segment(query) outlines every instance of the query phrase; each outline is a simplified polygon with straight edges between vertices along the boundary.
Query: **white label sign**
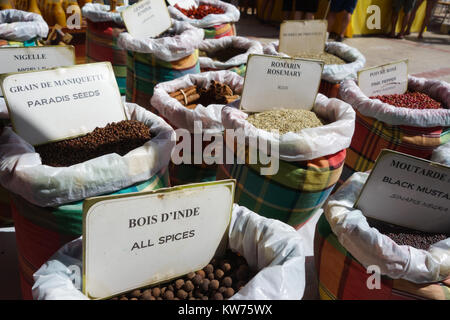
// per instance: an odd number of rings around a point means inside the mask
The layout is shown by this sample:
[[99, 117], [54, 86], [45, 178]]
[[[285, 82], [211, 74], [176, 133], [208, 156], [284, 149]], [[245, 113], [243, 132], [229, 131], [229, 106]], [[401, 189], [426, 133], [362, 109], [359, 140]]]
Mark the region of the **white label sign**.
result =
[[402, 94], [407, 91], [408, 79], [408, 60], [401, 61], [358, 71], [358, 84], [363, 93], [368, 97], [381, 95]]
[[280, 32], [279, 51], [291, 56], [299, 56], [303, 53], [320, 53], [324, 52], [327, 33], [327, 20], [298, 20], [296, 21], [284, 21], [280, 27]]
[[92, 198], [85, 201], [83, 211], [83, 225], [84, 279], [83, 292], [92, 298], [105, 298], [124, 292], [181, 276], [200, 269], [207, 265], [226, 239], [226, 234], [231, 217], [235, 184], [235, 180], [225, 180], [206, 183], [192, 184], [149, 192]]
[[37, 145], [69, 138], [89, 133], [97, 127], [105, 127], [108, 123], [126, 120], [123, 104], [111, 64], [106, 62], [57, 68], [51, 70], [5, 75], [2, 84], [3, 90], [14, 130], [25, 140], [33, 145]]
[[445, 166], [390, 150], [382, 150], [355, 206], [363, 212], [366, 216], [397, 225], [426, 232], [445, 233], [450, 232], [450, 167]]
[[130, 6], [121, 12], [122, 17], [126, 26], [128, 32], [135, 38], [142, 38], [156, 37], [171, 27], [171, 19], [166, 5], [164, 0], [142, 0]]
[[[3, 74], [15, 72], [38, 71], [63, 66], [75, 65], [75, 52], [73, 46], [43, 46], [41, 47], [16, 47], [0, 48], [0, 74]], [[0, 89], [0, 96], [2, 93]]]
[[168, 0], [168, 1], [171, 6], [175, 6], [176, 5], [181, 8], [184, 9], [191, 9], [192, 7], [197, 8], [198, 6], [195, 0]]
[[259, 55], [250, 55], [247, 64], [244, 87], [240, 106], [243, 110], [255, 112], [267, 111], [275, 109], [302, 109], [311, 110], [314, 104], [320, 83], [323, 66], [323, 62], [314, 60], [298, 59]]

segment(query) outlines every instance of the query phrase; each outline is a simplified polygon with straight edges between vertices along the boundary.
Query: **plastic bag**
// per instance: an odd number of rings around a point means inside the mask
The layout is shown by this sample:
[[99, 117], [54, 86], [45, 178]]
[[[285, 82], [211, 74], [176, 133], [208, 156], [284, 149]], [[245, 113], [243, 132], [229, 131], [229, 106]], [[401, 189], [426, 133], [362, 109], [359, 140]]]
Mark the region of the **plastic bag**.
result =
[[243, 37], [231, 36], [215, 39], [206, 39], [202, 41], [198, 49], [205, 52], [208, 54], [214, 54], [214, 52], [221, 50], [225, 50], [228, 48], [237, 48], [246, 50], [246, 52], [235, 56], [224, 62], [214, 60], [209, 57], [199, 57], [200, 65], [201, 69], [218, 69], [222, 70], [227, 69], [247, 63], [248, 56], [251, 54], [263, 54], [261, 42], [255, 40], [251, 40]]
[[433, 152], [430, 160], [434, 162], [437, 162], [445, 165], [450, 166], [450, 142], [447, 143], [442, 145], [435, 149]]
[[49, 31], [49, 27], [42, 17], [38, 14], [12, 9], [0, 10], [0, 39], [19, 41], [25, 41], [37, 38], [45, 38]]
[[6, 103], [3, 97], [0, 97], [0, 119], [9, 119], [9, 113], [7, 108]]
[[262, 139], [260, 143], [266, 144], [268, 140], [272, 144], [277, 143], [279, 146], [279, 159], [286, 161], [302, 161], [315, 159], [324, 156], [333, 154], [349, 147], [354, 130], [355, 118], [355, 113], [352, 107], [348, 104], [340, 100], [333, 98], [330, 99], [319, 93], [316, 98], [315, 104], [312, 110], [320, 117], [330, 121], [330, 123], [319, 127], [303, 129], [298, 133], [289, 132], [282, 135], [272, 133], [255, 127], [246, 120], [249, 115], [231, 106], [227, 106], [222, 109], [222, 123], [226, 129], [237, 129], [242, 128], [246, 137], [253, 136]]
[[123, 6], [117, 7], [115, 12], [110, 12], [110, 5], [105, 5], [98, 3], [86, 3], [82, 9], [82, 15], [86, 18], [93, 22], [105, 22], [112, 21], [121, 26], [125, 26], [120, 12], [127, 8], [127, 6]]
[[[343, 43], [335, 42], [326, 42], [325, 47], [325, 51], [331, 54], [333, 54], [348, 62], [344, 64], [338, 64], [324, 65], [321, 79], [333, 83], [339, 83], [346, 79], [357, 79], [357, 72], [364, 67], [366, 60], [363, 54], [358, 50]], [[279, 41], [277, 40], [268, 44], [263, 47], [264, 54], [286, 57], [290, 57], [283, 53], [279, 52]]]
[[3, 187], [21, 196], [31, 203], [42, 207], [55, 206], [84, 199], [89, 197], [112, 192], [122, 189], [139, 182], [147, 180], [169, 164], [171, 151], [175, 144], [175, 132], [165, 121], [135, 104], [127, 103], [125, 109], [128, 119], [140, 121], [149, 126], [153, 138], [142, 146], [131, 151], [123, 156], [113, 153], [68, 167], [54, 167], [42, 165], [39, 154], [35, 152], [34, 147], [21, 138], [9, 127], [5, 127], [0, 137], [0, 182]]
[[198, 47], [204, 36], [204, 32], [202, 29], [196, 28], [187, 23], [178, 21], [172, 20], [172, 26], [167, 32], [173, 32], [177, 35], [171, 37], [140, 39], [135, 38], [126, 32], [120, 34], [118, 40], [118, 45], [120, 48], [135, 52], [146, 53], [152, 54], [159, 59], [166, 61], [174, 61], [179, 60], [193, 53]]
[[189, 109], [184, 106], [174, 98], [170, 97], [168, 94], [193, 85], [198, 85], [205, 88], [209, 87], [212, 80], [218, 81], [228, 85], [232, 89], [235, 94], [241, 94], [243, 88], [244, 78], [233, 72], [224, 70], [220, 71], [206, 72], [198, 74], [190, 74], [180, 78], [171, 81], [160, 83], [155, 87], [153, 96], [151, 100], [151, 105], [158, 110], [158, 112], [172, 124], [177, 127], [189, 130], [192, 134], [194, 131], [194, 121], [201, 121], [204, 132], [220, 132], [224, 129], [222, 124], [221, 115], [221, 111], [224, 105], [220, 104], [213, 104], [208, 106], [204, 106], [200, 104], [194, 109]]
[[[230, 299], [235, 300], [277, 300], [281, 299], [288, 300], [298, 300], [302, 298], [305, 286], [305, 256], [303, 250], [303, 240], [295, 230], [287, 225], [278, 221], [262, 217], [245, 208], [234, 204], [232, 218], [228, 232], [229, 238], [229, 248], [240, 253], [247, 261], [250, 268], [258, 270], [257, 274], [238, 292]], [[72, 280], [74, 276], [70, 266], [77, 266], [81, 271], [82, 263], [82, 238], [80, 237], [64, 246], [34, 274], [33, 298], [38, 300], [65, 299], [88, 299], [74, 285]], [[75, 274], [75, 283], [81, 283], [81, 274]]]
[[[390, 125], [402, 125], [418, 127], [434, 127], [439, 126], [446, 127], [450, 127], [450, 109], [416, 109], [400, 108], [384, 103], [377, 99], [371, 99], [364, 94], [354, 81], [350, 80], [346, 80], [341, 84], [339, 92], [341, 99], [350, 104], [359, 112], [364, 116], [371, 117]], [[444, 81], [419, 78], [408, 76], [408, 90], [422, 92], [443, 103], [448, 108], [450, 105], [450, 84]]]
[[416, 283], [424, 283], [440, 281], [450, 276], [450, 238], [433, 244], [428, 251], [414, 248], [410, 246], [400, 246], [387, 236], [382, 234], [377, 230], [369, 226], [365, 217], [361, 211], [353, 207], [370, 173], [358, 173], [352, 175], [338, 191], [331, 196], [324, 207], [324, 214], [339, 242], [364, 266], [377, 265], [380, 269], [382, 274], [394, 279], [401, 278]]
[[196, 27], [201, 28], [206, 28], [226, 23], [233, 23], [239, 21], [240, 16], [240, 12], [235, 6], [225, 2], [216, 0], [196, 0], [197, 4], [202, 5], [210, 5], [221, 9], [225, 11], [223, 14], [210, 14], [202, 19], [193, 19], [189, 18], [176, 8], [173, 6], [169, 6], [168, 9], [171, 17], [177, 20], [185, 21]]

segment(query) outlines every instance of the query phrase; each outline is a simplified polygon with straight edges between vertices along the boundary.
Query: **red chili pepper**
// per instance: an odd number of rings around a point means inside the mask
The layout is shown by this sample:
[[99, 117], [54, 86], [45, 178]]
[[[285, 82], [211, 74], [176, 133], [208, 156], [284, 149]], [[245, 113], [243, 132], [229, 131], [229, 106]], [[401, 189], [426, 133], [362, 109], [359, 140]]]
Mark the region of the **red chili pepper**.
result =
[[205, 5], [199, 5], [198, 8], [192, 7], [190, 9], [186, 9], [180, 8], [176, 3], [175, 7], [185, 15], [190, 18], [193, 19], [202, 19], [208, 15], [211, 14], [223, 14], [224, 12], [225, 11], [220, 8], [214, 7], [215, 6]]
[[395, 94], [391, 95], [375, 96], [369, 98], [374, 99], [378, 99], [383, 102], [398, 107], [413, 109], [438, 109], [443, 108], [442, 104], [423, 93], [417, 92], [407, 92], [404, 94]]

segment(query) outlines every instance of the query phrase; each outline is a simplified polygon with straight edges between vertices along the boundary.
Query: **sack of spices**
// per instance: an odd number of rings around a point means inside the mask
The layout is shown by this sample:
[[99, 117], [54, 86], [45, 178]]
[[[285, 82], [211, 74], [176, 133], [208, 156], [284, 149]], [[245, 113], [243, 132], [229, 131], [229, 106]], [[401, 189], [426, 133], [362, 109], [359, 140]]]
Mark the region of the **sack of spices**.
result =
[[[312, 111], [300, 110], [276, 110], [249, 116], [240, 110], [227, 106], [222, 109], [222, 121], [225, 129], [242, 129], [245, 136], [245, 145], [238, 139], [236, 147], [226, 140], [227, 151], [245, 149], [245, 159], [239, 158], [239, 152], [234, 151], [235, 159], [233, 164], [219, 165], [217, 179], [231, 178], [237, 180], [235, 198], [235, 202], [266, 217], [278, 219], [291, 225], [298, 229], [306, 223], [323, 204], [333, 189], [341, 174], [347, 149], [353, 136], [355, 114], [350, 105], [334, 98], [329, 99], [322, 94], [318, 94]], [[280, 155], [271, 162], [279, 160], [277, 173], [270, 175], [262, 175], [261, 170], [264, 166], [259, 163], [251, 164], [248, 156], [250, 152], [248, 144], [250, 137], [258, 139], [258, 152], [267, 153], [261, 146], [278, 145]], [[247, 120], [259, 121], [258, 126], [266, 129], [257, 128]], [[281, 134], [269, 133], [268, 129], [278, 129]]]
[[195, 28], [188, 23], [172, 20], [172, 27], [158, 37], [146, 39], [138, 39], [133, 37], [127, 32], [121, 33], [118, 39], [118, 47], [128, 51], [127, 56], [127, 70], [126, 97], [127, 101], [136, 103], [156, 113], [156, 110], [150, 106], [150, 100], [153, 94], [153, 90], [155, 85], [161, 82], [169, 81], [192, 73], [200, 73], [200, 68], [198, 58], [198, 47], [204, 36], [202, 29]]
[[[226, 292], [222, 295], [231, 300], [300, 300], [303, 296], [305, 285], [305, 256], [303, 250], [303, 240], [294, 229], [280, 222], [262, 217], [244, 207], [234, 204], [231, 221], [228, 231], [228, 250], [237, 253], [246, 260], [248, 268], [239, 268], [238, 272], [242, 273], [248, 270], [249, 275], [243, 283], [227, 297]], [[72, 300], [89, 299], [80, 292], [73, 283], [82, 283], [81, 274], [72, 272], [74, 266], [82, 267], [82, 237], [65, 245], [50, 258], [34, 275], [33, 298], [37, 300]], [[155, 296], [164, 299], [172, 299], [180, 296], [175, 279], [175, 284], [171, 295], [160, 295], [165, 285], [156, 286], [158, 293], [153, 290], [135, 290], [129, 294], [121, 295], [112, 299], [128, 300], [124, 297], [129, 296], [141, 300], [156, 300]], [[202, 291], [205, 295], [209, 294], [213, 299], [217, 299], [213, 293], [217, 288]], [[203, 287], [205, 280], [186, 291], [197, 291], [196, 286]], [[205, 275], [212, 266], [210, 264], [203, 269]], [[220, 285], [224, 285], [226, 278], [234, 278], [226, 276], [222, 279]], [[231, 287], [236, 287], [233, 280]], [[214, 280], [206, 281], [211, 284]], [[185, 291], [183, 297], [187, 298]], [[196, 299], [202, 299], [198, 295]]]
[[189, 75], [170, 81], [158, 84], [155, 89], [151, 102], [152, 106], [175, 128], [185, 129], [189, 132], [192, 145], [191, 149], [190, 164], [184, 163], [176, 165], [171, 161], [170, 166], [170, 179], [173, 186], [196, 182], [209, 181], [215, 181], [217, 168], [216, 164], [207, 164], [201, 159], [200, 163], [194, 163], [195, 155], [194, 143], [195, 139], [194, 128], [195, 123], [201, 124], [198, 140], [202, 143], [201, 152], [209, 145], [210, 141], [203, 141], [203, 133], [206, 132], [212, 135], [217, 134], [221, 136], [224, 129], [221, 120], [221, 110], [227, 104], [237, 99], [242, 92], [244, 79], [236, 73], [224, 70], [225, 71], [215, 71]]
[[352, 105], [356, 112], [355, 133], [351, 144], [348, 150], [344, 168], [340, 183], [344, 182], [355, 172], [364, 172], [371, 169], [382, 149], [390, 149], [421, 158], [429, 160], [434, 150], [441, 145], [449, 141], [450, 137], [450, 84], [443, 81], [426, 79], [409, 76], [408, 81], [408, 92], [403, 95], [398, 95], [374, 97], [367, 97], [360, 89], [354, 81], [350, 80], [342, 82], [339, 94], [342, 100]]
[[110, 12], [110, 6], [97, 3], [86, 3], [82, 9], [83, 17], [87, 19], [86, 40], [86, 57], [87, 63], [107, 61], [111, 62], [121, 95], [125, 95], [126, 91], [127, 61], [127, 55], [126, 50], [119, 48], [117, 43], [119, 34], [126, 31], [120, 12], [127, 7], [125, 6], [117, 7], [116, 12]]
[[[0, 137], [0, 184], [10, 192], [12, 200], [12, 212], [16, 234], [23, 299], [31, 298], [32, 274], [63, 244], [80, 236], [82, 232], [82, 205], [85, 198], [104, 194], [133, 192], [156, 189], [168, 186], [168, 165], [171, 151], [175, 144], [175, 132], [165, 121], [135, 104], [127, 104], [125, 109], [128, 120], [96, 129], [86, 136], [43, 145], [35, 148], [13, 132], [10, 127], [5, 127]], [[81, 157], [94, 156], [97, 152], [109, 153], [78, 163]], [[60, 166], [65, 161], [72, 161], [76, 163], [69, 166]]]
[[[326, 42], [324, 54], [305, 54], [298, 57], [301, 58], [305, 58], [323, 60], [325, 63], [322, 74], [319, 92], [329, 97], [338, 97], [339, 85], [344, 79], [357, 79], [357, 72], [364, 67], [366, 60], [363, 54], [357, 49], [349, 46], [343, 43], [335, 42]], [[289, 56], [279, 51], [279, 40], [268, 44], [263, 47], [264, 54], [280, 56]]]
[[[319, 281], [319, 291], [322, 299], [354, 299], [358, 300], [367, 299], [387, 300], [396, 299], [435, 299], [446, 300], [450, 299], [450, 234], [428, 234], [417, 232], [392, 229], [391, 225], [386, 225], [380, 222], [376, 223], [365, 217], [363, 212], [353, 207], [370, 173], [355, 173], [329, 199], [324, 208], [324, 215], [320, 218], [316, 227], [315, 240], [315, 264]], [[376, 266], [383, 277], [379, 277], [379, 288], [373, 288], [367, 284], [374, 285], [374, 269], [368, 270], [368, 266]]]
[[200, 53], [200, 59], [199, 57], [201, 71], [228, 70], [235, 72], [242, 76], [245, 75], [247, 61], [249, 54], [262, 54], [263, 52], [262, 46], [260, 42], [242, 37], [231, 36], [218, 39], [206, 39], [202, 41], [199, 47]]
[[167, 7], [172, 18], [178, 20], [187, 22], [196, 27], [204, 30], [205, 38], [210, 39], [216, 39], [228, 36], [235, 36], [236, 35], [235, 23], [239, 21], [240, 16], [240, 12], [234, 5], [218, 0], [195, 0], [198, 5], [198, 8], [193, 8], [188, 10], [180, 8], [176, 5]]
[[[49, 27], [42, 17], [38, 14], [29, 12], [12, 9], [0, 11], [0, 46], [2, 40], [16, 42], [22, 42], [29, 46], [32, 42], [35, 46], [35, 41], [46, 37], [49, 31]], [[18, 46], [18, 44], [12, 43], [12, 46]]]

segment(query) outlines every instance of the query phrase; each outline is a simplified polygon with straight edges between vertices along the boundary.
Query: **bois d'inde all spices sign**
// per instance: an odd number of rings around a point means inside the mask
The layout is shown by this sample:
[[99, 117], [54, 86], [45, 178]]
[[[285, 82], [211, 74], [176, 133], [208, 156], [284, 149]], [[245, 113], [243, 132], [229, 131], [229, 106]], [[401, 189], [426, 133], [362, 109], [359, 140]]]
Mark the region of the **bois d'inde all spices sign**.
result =
[[235, 180], [223, 180], [212, 182], [187, 185], [147, 192], [91, 198], [86, 200], [83, 205], [83, 292], [91, 298], [98, 299], [109, 297], [138, 288], [172, 279], [203, 268], [217, 254], [226, 249], [228, 228], [231, 218], [235, 186]]
[[435, 163], [426, 160], [390, 150], [382, 150], [363, 188], [355, 207], [361, 210], [366, 216], [400, 226], [422, 231], [436, 233], [448, 233], [450, 229], [450, 167]]
[[103, 127], [112, 122], [118, 122], [126, 119], [123, 104], [111, 64], [107, 62], [71, 66], [42, 71], [12, 74], [2, 76], [2, 86], [11, 121], [15, 132], [31, 145], [38, 145], [70, 138], [86, 134], [90, 132], [97, 127]]

